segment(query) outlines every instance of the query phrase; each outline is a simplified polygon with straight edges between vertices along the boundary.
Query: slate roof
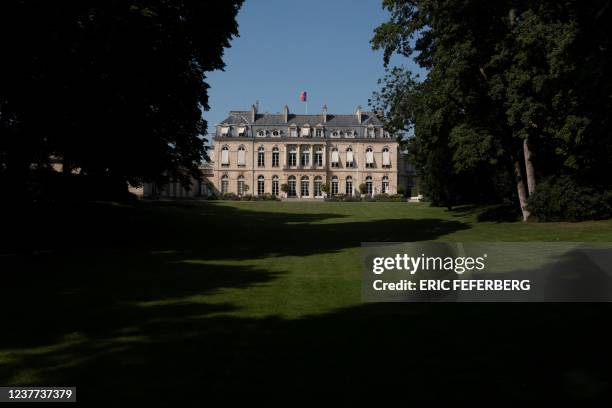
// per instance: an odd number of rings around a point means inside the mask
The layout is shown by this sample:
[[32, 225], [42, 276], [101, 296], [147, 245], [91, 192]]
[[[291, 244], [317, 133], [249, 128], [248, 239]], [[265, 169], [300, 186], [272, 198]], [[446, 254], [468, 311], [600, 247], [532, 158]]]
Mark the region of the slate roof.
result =
[[[337, 115], [331, 114], [327, 114], [327, 123], [322, 123], [322, 114], [289, 114], [287, 123], [284, 120], [284, 115], [280, 113], [258, 113], [254, 125], [257, 126], [289, 126], [293, 124], [300, 126], [307, 124], [314, 126], [321, 123], [327, 127], [343, 127], [362, 126], [371, 124], [377, 126], [382, 126], [380, 119], [372, 112], [362, 112], [362, 123], [358, 122], [356, 114], [341, 114]], [[251, 113], [250, 111], [232, 111], [228, 117], [220, 123], [232, 125], [249, 124]]]

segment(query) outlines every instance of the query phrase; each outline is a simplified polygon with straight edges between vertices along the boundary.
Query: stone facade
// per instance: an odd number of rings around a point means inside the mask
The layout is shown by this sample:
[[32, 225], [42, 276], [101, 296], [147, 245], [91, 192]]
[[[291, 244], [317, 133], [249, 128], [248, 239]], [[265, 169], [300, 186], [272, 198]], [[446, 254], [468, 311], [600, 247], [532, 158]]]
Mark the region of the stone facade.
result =
[[[320, 114], [309, 115], [293, 114], [285, 107], [282, 113], [260, 114], [254, 105], [250, 111], [232, 111], [224, 121], [215, 127], [214, 148], [211, 155], [213, 176], [210, 180], [220, 193], [251, 194], [272, 194], [280, 196], [317, 199], [325, 196], [319, 185], [328, 185], [329, 194], [341, 194], [356, 195], [361, 184], [366, 184], [368, 194], [376, 195], [380, 193], [397, 194], [399, 181], [406, 184], [410, 179], [403, 174], [409, 170], [405, 164], [405, 154], [399, 151], [399, 145], [394, 136], [385, 131], [379, 118], [373, 112], [364, 112], [359, 107], [354, 114], [344, 115], [328, 114], [325, 106]], [[283, 184], [289, 185], [289, 192], [285, 193], [280, 190]], [[409, 186], [401, 184], [401, 188], [405, 191]]]

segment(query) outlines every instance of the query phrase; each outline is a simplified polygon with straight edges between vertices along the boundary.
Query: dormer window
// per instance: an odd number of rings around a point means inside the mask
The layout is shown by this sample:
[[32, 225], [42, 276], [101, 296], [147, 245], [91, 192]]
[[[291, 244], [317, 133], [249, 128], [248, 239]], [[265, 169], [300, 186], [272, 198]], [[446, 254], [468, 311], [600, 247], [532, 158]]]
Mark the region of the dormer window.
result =
[[301, 136], [306, 137], [310, 136], [310, 128], [308, 127], [303, 127], [301, 130]]
[[290, 137], [298, 137], [298, 131], [297, 127], [292, 127], [290, 130]]
[[331, 135], [331, 137], [335, 137], [335, 138], [339, 137], [340, 133], [337, 131], [333, 131]]
[[237, 128], [237, 132], [239, 137], [243, 137], [245, 136], [246, 128], [247, 127], [241, 126]]
[[368, 131], [368, 137], [371, 138], [375, 138], [375, 130], [374, 128], [370, 128]]
[[353, 138], [354, 136], [354, 131], [351, 130], [346, 132], [346, 137], [349, 138]]
[[266, 136], [266, 132], [262, 130], [261, 130], [257, 132], [257, 136], [260, 137], [264, 137]]
[[274, 130], [273, 132], [272, 130], [272, 136], [275, 137], [280, 137], [280, 132], [278, 130]]
[[221, 136], [225, 136], [224, 137], [229, 135], [230, 127], [228, 126], [220, 126]]
[[323, 137], [323, 129], [316, 129], [315, 134], [316, 137]]
[[389, 132], [388, 131], [384, 131], [383, 136], [385, 138], [389, 138], [391, 137]]

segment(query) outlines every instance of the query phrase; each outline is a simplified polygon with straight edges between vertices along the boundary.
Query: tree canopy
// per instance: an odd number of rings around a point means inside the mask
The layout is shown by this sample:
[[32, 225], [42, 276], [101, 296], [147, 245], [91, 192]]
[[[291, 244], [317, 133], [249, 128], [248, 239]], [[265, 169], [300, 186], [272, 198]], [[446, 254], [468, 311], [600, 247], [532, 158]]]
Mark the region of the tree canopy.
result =
[[38, 0], [7, 0], [0, 3], [0, 31], [4, 42], [0, 83], [0, 179], [9, 183], [13, 194], [31, 194], [31, 186], [43, 180], [52, 160], [60, 161], [66, 174], [78, 169], [81, 175], [126, 186], [127, 182], [137, 185], [145, 181], [164, 181], [171, 177], [186, 182], [190, 176], [198, 176], [197, 166], [205, 155], [205, 139], [207, 124], [201, 114], [209, 108], [205, 72], [224, 68], [223, 54], [233, 36], [238, 36], [236, 16], [243, 0], [228, 0], [212, 2], [193, 0], [72, 0], [57, 2]]
[[414, 129], [414, 135], [409, 145], [424, 190], [434, 203], [448, 206], [467, 201], [512, 201], [520, 204], [525, 220], [529, 215], [527, 198], [536, 192], [536, 180], [565, 176], [600, 189], [609, 189], [611, 181], [607, 171], [612, 153], [610, 122], [612, 91], [610, 36], [607, 24], [610, 19], [610, 1], [583, 1], [453, 0], [442, 2], [430, 0], [384, 0], [383, 5], [390, 13], [390, 20], [377, 27], [372, 42], [373, 48], [384, 50], [384, 62], [387, 67], [394, 52], [413, 59], [428, 72], [423, 81], [402, 67], [390, 68], [372, 102], [376, 109], [385, 109], [386, 125], [395, 130]]

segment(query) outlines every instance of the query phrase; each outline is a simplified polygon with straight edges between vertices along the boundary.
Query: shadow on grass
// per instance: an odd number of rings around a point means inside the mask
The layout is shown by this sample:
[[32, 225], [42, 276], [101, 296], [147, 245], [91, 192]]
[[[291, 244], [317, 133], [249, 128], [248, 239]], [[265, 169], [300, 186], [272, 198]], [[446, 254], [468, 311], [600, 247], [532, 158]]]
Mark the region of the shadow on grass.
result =
[[454, 208], [451, 212], [453, 215], [462, 217], [469, 216], [474, 216], [478, 222], [516, 222], [521, 220], [521, 214], [518, 208], [513, 205], [499, 204], [497, 205], [465, 205]]
[[[434, 239], [467, 226], [459, 222], [439, 220], [383, 220], [303, 225], [286, 223], [342, 218], [334, 214], [291, 214], [248, 211], [218, 206], [203, 206], [203, 220], [168, 207], [169, 213], [157, 209], [130, 226], [139, 227], [108, 244], [111, 250], [83, 250], [105, 234], [84, 243], [75, 238], [75, 248], [69, 252], [60, 245], [50, 254], [1, 256], [3, 284], [0, 288], [0, 306], [9, 317], [0, 340], [0, 383], [26, 385], [76, 385], [80, 403], [112, 405], [119, 400], [127, 405], [182, 406], [193, 403], [223, 405], [244, 399], [295, 404], [302, 401], [358, 403], [369, 397], [407, 402], [421, 400], [492, 401], [523, 401], [537, 398], [548, 402], [609, 398], [609, 337], [603, 330], [610, 311], [608, 305], [580, 305], [370, 304], [331, 311], [325, 314], [291, 320], [273, 316], [259, 319], [228, 316], [238, 307], [230, 303], [211, 304], [193, 300], [193, 296], [212, 293], [223, 288], [245, 288], [273, 282], [279, 275], [253, 267], [184, 263], [185, 250], [198, 259], [252, 258], [275, 252], [284, 255], [305, 255], [353, 247], [362, 241]], [[130, 241], [130, 250], [120, 249]], [[232, 228], [223, 227], [230, 219]]]

